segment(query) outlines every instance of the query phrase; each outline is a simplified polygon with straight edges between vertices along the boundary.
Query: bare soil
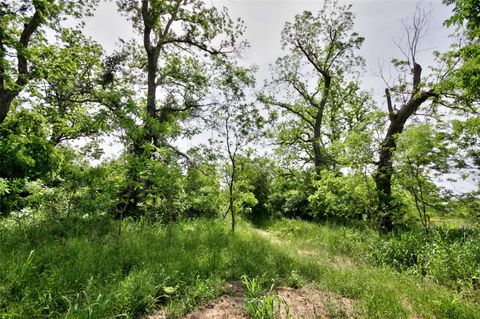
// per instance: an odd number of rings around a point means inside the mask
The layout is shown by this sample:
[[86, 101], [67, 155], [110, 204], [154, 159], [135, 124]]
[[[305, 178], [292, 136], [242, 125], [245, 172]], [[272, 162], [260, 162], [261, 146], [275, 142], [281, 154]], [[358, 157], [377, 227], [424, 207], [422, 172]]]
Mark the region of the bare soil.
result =
[[[277, 290], [278, 295], [285, 301], [288, 306], [288, 310], [289, 318], [293, 319], [342, 318], [354, 318], [353, 305], [353, 301], [347, 298], [342, 298], [336, 295], [307, 287], [298, 289], [286, 287], [279, 287]], [[183, 317], [183, 319], [211, 319], [215, 318], [222, 319], [250, 318], [244, 309], [244, 290], [240, 283], [235, 282], [227, 285], [222, 296], [194, 310]], [[149, 319], [160, 319], [167, 318], [161, 312], [146, 318]], [[286, 318], [287, 309], [283, 305], [278, 318]]]

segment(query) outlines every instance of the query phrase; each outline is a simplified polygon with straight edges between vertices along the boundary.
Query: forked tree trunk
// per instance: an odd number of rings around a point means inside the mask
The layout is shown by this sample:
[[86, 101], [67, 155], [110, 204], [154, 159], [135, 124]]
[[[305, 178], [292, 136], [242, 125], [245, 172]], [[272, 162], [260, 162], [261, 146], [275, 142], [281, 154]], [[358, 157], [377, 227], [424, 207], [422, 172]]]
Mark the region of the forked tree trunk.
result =
[[402, 105], [396, 113], [393, 108], [389, 90], [385, 89], [390, 123], [386, 134], [381, 145], [375, 180], [377, 192], [378, 205], [377, 209], [380, 214], [378, 224], [380, 228], [388, 231], [393, 228], [393, 215], [394, 205], [392, 195], [392, 177], [394, 173], [392, 158], [397, 146], [395, 140], [398, 134], [402, 133], [405, 127], [406, 122], [428, 98], [437, 96], [433, 89], [423, 92], [419, 92], [418, 88], [420, 83], [420, 78], [422, 70], [420, 64], [414, 63], [413, 72], [413, 91], [409, 101]]

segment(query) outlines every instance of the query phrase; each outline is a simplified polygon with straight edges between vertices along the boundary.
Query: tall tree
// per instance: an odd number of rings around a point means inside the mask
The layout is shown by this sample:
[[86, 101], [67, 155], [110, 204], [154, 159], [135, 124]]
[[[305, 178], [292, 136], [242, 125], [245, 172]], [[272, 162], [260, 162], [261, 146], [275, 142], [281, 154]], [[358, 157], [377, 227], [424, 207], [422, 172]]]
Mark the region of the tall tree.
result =
[[281, 35], [282, 47], [288, 50], [289, 54], [277, 60], [273, 68], [273, 77], [266, 89], [260, 96], [260, 100], [266, 104], [283, 110], [285, 116], [293, 119], [288, 126], [297, 133], [290, 134], [289, 143], [293, 144], [304, 143], [310, 144], [311, 151], [307, 150], [307, 154], [311, 155], [318, 177], [321, 169], [327, 167], [329, 160], [324, 148], [324, 116], [329, 104], [333, 106], [337, 101], [341, 106], [347, 96], [357, 92], [342, 91], [348, 82], [348, 74], [354, 73], [363, 63], [363, 59], [355, 55], [355, 50], [359, 49], [364, 39], [353, 31], [354, 16], [351, 10], [351, 5], [345, 6], [338, 6], [336, 2], [326, 1], [324, 6], [317, 15], [307, 11], [296, 16], [293, 23], [286, 23]]
[[[389, 123], [387, 131], [380, 146], [379, 159], [375, 176], [375, 181], [377, 190], [378, 204], [378, 211], [382, 213], [379, 219], [379, 226], [384, 229], [389, 230], [393, 227], [393, 211], [394, 205], [392, 195], [392, 177], [394, 173], [393, 164], [393, 155], [397, 147], [396, 140], [397, 135], [402, 133], [408, 120], [414, 115], [422, 104], [438, 96], [438, 94], [433, 87], [425, 87], [425, 82], [422, 82], [422, 68], [417, 59], [417, 54], [419, 50], [419, 43], [425, 35], [425, 28], [427, 24], [427, 14], [421, 10], [417, 9], [411, 21], [403, 21], [403, 24], [407, 42], [405, 48], [399, 45], [404, 56], [405, 60], [393, 60], [393, 65], [399, 69], [401, 75], [396, 85], [385, 89]], [[406, 80], [406, 74], [411, 73], [411, 80]], [[392, 98], [392, 93], [396, 93], [393, 101]], [[398, 103], [398, 107], [394, 106], [394, 102]]]
[[209, 99], [209, 84], [216, 70], [223, 65], [236, 50], [237, 41], [243, 31], [242, 23], [236, 24], [230, 19], [226, 10], [221, 11], [213, 7], [207, 7], [203, 1], [195, 0], [186, 1], [182, 0], [161, 1], [157, 0], [118, 0], [119, 9], [129, 17], [142, 39], [141, 50], [135, 44], [131, 45], [136, 51], [135, 59], [140, 61], [140, 73], [136, 83], [147, 89], [137, 103], [140, 109], [139, 118], [132, 130], [131, 152], [133, 164], [130, 175], [133, 185], [126, 191], [130, 199], [126, 210], [135, 210], [145, 194], [151, 186], [147, 178], [140, 178], [142, 161], [161, 160], [160, 147], [185, 158], [185, 154], [172, 145], [169, 139], [182, 133], [185, 129], [180, 123], [211, 106], [213, 102]]

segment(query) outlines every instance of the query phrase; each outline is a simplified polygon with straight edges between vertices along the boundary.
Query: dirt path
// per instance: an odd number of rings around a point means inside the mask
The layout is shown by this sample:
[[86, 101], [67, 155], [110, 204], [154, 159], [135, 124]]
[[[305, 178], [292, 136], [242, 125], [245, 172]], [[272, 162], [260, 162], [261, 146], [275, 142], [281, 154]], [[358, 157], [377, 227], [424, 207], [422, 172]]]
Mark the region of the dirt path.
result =
[[[318, 290], [311, 287], [305, 287], [298, 289], [287, 287], [277, 287], [276, 292], [288, 307], [282, 306], [278, 318], [300, 319], [335, 318], [354, 318], [353, 305], [354, 302], [350, 299], [341, 297], [335, 294]], [[237, 282], [233, 282], [225, 285], [222, 296], [194, 310], [183, 317], [183, 319], [212, 319], [216, 318], [221, 319], [250, 318], [247, 313], [244, 306], [245, 300], [245, 290], [243, 284]], [[288, 242], [281, 239], [269, 232], [262, 229], [253, 229], [257, 234], [276, 245], [284, 247], [289, 246]], [[316, 252], [309, 250], [296, 250], [297, 254], [307, 258], [315, 258]], [[147, 319], [162, 319], [166, 318], [165, 314], [159, 313], [145, 318]]]
[[[351, 299], [341, 298], [333, 294], [327, 293], [311, 288], [304, 288], [298, 289], [287, 287], [279, 287], [277, 290], [278, 295], [285, 303], [289, 307], [282, 306], [277, 318], [304, 319], [333, 318], [354, 318], [352, 307], [353, 303]], [[205, 305], [201, 306], [184, 316], [183, 319], [246, 319], [250, 318], [247, 313], [244, 306], [245, 299], [243, 290], [234, 294], [225, 294]], [[165, 314], [161, 313], [156, 313], [158, 314], [147, 317], [147, 319], [163, 319], [167, 318]]]

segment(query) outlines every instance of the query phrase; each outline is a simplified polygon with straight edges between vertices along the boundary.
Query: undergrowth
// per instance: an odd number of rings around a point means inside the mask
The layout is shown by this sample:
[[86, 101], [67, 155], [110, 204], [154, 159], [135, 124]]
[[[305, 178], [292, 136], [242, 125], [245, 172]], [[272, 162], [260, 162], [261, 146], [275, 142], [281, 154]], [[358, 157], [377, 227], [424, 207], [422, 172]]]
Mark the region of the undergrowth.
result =
[[243, 274], [260, 278], [287, 278], [294, 264], [294, 260], [254, 234], [241, 228], [233, 237], [224, 221], [202, 220], [175, 224], [173, 245], [169, 248], [166, 227], [147, 221], [123, 221], [119, 232], [119, 222], [101, 218], [64, 220], [53, 223], [39, 222], [19, 227], [3, 224], [0, 230], [0, 306], [1, 318], [105, 318], [115, 316], [130, 318], [138, 317], [161, 306], [168, 308], [170, 313], [178, 315], [218, 295], [223, 284], [227, 281], [240, 278]]
[[428, 237], [423, 231], [405, 230], [382, 235], [376, 230], [361, 224], [356, 225], [318, 224], [292, 220], [282, 220], [269, 225], [270, 230], [302, 247], [312, 247], [321, 249], [335, 255], [344, 255], [359, 263], [367, 263], [379, 266], [390, 266], [402, 272], [426, 277], [441, 285], [460, 291], [473, 290], [472, 277], [480, 277], [480, 231], [477, 227], [463, 228], [451, 228], [444, 226], [435, 226]]
[[301, 286], [307, 284], [354, 300], [356, 316], [370, 318], [405, 318], [412, 315], [442, 318], [480, 318], [480, 308], [472, 302], [476, 297], [436, 283], [412, 272], [397, 270], [387, 258], [368, 253], [374, 243], [384, 242], [368, 230], [352, 230], [347, 228], [318, 225], [294, 221], [277, 222], [271, 226], [272, 238], [265, 237], [247, 223], [240, 221], [236, 233], [232, 234], [226, 221], [205, 219], [177, 222], [173, 227], [173, 245], [169, 246], [167, 227], [147, 220], [134, 221], [128, 220], [120, 222], [101, 217], [71, 218], [54, 221], [39, 220], [18, 224], [5, 219], [0, 224], [0, 318], [139, 318], [161, 307], [172, 317], [177, 317], [221, 294], [222, 288], [227, 282], [241, 279], [243, 275], [257, 280], [259, 285], [278, 285]]

